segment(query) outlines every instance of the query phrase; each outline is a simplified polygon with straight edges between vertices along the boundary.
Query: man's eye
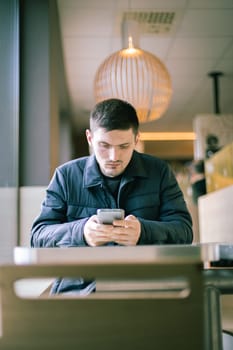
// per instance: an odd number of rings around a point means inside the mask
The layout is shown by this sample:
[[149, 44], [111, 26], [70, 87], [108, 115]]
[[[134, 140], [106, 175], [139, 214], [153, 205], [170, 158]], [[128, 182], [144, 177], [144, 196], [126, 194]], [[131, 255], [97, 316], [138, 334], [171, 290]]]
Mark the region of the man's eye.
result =
[[104, 143], [100, 143], [99, 146], [102, 148], [106, 148], [106, 149], [110, 147], [109, 145]]
[[123, 149], [127, 149], [129, 146], [129, 144], [123, 144], [125, 145], [120, 145], [120, 148]]

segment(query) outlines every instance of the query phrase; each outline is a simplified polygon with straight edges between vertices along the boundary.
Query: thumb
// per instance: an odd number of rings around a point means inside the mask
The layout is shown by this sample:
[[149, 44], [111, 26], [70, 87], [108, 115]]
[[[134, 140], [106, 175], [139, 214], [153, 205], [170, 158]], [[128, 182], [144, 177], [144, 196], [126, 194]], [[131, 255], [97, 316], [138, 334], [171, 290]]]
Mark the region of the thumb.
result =
[[127, 220], [136, 220], [136, 217], [135, 216], [130, 214], [131, 215], [129, 215], [124, 219]]

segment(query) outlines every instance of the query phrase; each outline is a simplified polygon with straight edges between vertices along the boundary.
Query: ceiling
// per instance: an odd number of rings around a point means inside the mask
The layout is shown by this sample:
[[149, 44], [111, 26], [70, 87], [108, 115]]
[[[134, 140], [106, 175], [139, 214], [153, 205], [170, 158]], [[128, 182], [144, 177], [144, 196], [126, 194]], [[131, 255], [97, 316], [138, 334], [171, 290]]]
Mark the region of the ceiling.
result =
[[233, 0], [133, 0], [129, 1], [119, 0], [58, 0], [58, 8], [60, 20], [63, 51], [67, 84], [73, 115], [80, 128], [85, 128], [88, 124], [89, 111], [95, 103], [93, 93], [93, 83], [95, 74], [100, 64], [111, 54], [122, 49], [122, 40], [121, 25], [123, 13], [131, 11], [138, 12], [174, 12], [174, 19], [169, 30], [154, 23], [150, 26], [144, 27], [140, 33], [140, 48], [150, 52], [159, 58], [166, 66], [171, 76], [173, 91], [172, 99], [168, 109], [161, 118], [141, 125], [141, 131], [171, 132], [178, 131], [193, 131], [193, 118], [197, 115], [215, 113], [213, 86], [213, 79], [208, 76], [208, 72], [221, 71], [224, 75], [219, 78], [219, 105], [221, 114], [233, 114]]

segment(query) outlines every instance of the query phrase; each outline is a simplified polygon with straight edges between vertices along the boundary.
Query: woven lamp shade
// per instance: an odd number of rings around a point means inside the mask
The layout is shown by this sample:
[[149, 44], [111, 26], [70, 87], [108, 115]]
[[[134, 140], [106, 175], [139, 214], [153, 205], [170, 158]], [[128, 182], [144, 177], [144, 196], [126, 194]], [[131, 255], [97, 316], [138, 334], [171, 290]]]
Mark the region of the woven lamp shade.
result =
[[162, 62], [155, 56], [150, 53], [134, 47], [130, 47], [116, 52], [109, 56], [100, 66], [96, 73], [94, 84], [94, 91], [96, 102], [111, 98], [119, 98], [127, 101], [133, 105], [137, 111], [138, 116], [140, 123], [146, 122], [160, 118], [166, 110], [170, 102], [172, 93], [171, 80], [168, 71]]

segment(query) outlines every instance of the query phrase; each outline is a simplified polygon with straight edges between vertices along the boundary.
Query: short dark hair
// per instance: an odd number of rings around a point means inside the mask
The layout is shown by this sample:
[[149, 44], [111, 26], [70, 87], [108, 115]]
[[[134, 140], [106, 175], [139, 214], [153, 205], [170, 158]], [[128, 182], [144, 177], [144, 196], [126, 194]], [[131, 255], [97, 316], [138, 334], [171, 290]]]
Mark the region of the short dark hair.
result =
[[119, 130], [127, 130], [132, 128], [135, 135], [138, 133], [139, 123], [136, 110], [131, 104], [126, 101], [120, 99], [112, 98], [100, 102], [96, 104], [90, 115], [90, 130], [93, 131], [100, 127], [106, 129], [106, 131]]

